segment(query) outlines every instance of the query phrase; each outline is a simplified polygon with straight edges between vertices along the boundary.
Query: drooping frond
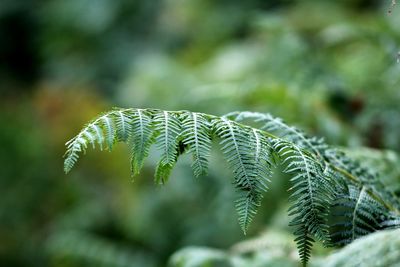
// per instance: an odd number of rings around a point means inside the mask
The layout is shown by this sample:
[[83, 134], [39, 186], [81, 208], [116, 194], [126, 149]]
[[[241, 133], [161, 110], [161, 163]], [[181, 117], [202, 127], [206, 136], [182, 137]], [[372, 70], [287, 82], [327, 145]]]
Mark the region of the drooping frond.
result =
[[332, 209], [332, 216], [334, 216], [334, 223], [331, 230], [332, 232], [332, 240], [335, 245], [345, 245], [360, 237], [376, 231], [382, 229], [381, 221], [388, 215], [384, 206], [369, 195], [366, 187], [357, 188], [353, 186], [349, 186], [349, 190], [348, 194], [342, 194], [338, 196]]
[[295, 229], [294, 234], [296, 236], [295, 240], [298, 250], [299, 255], [303, 266], [306, 266], [309, 260], [311, 255], [311, 251], [314, 241], [310, 232], [308, 228], [305, 224], [301, 224], [303, 225], [300, 225]]
[[241, 227], [245, 231], [253, 218], [261, 201], [262, 195], [267, 189], [267, 183], [271, 174], [272, 161], [270, 142], [263, 132], [257, 129], [244, 126], [232, 121], [222, 118], [200, 113], [193, 113], [185, 111], [177, 112], [148, 109], [116, 109], [98, 118], [87, 126], [73, 139], [68, 144], [68, 149], [65, 162], [65, 171], [69, 171], [77, 160], [79, 153], [86, 150], [88, 143], [98, 143], [101, 148], [106, 141], [110, 146], [116, 142], [128, 142], [131, 147], [132, 174], [138, 174], [145, 159], [148, 155], [150, 146], [155, 142], [161, 154], [155, 173], [155, 179], [158, 184], [166, 182], [174, 165], [177, 160], [182, 148], [192, 154], [192, 167], [196, 177], [206, 173], [208, 166], [208, 159], [214, 134], [220, 139], [223, 152], [234, 173], [234, 183], [238, 191], [239, 196], [236, 202]]
[[182, 143], [188, 147], [188, 151], [192, 154], [193, 161], [192, 166], [194, 174], [197, 177], [207, 174], [208, 166], [208, 160], [210, 153], [211, 145], [212, 137], [211, 139], [210, 126], [208, 121], [202, 114], [196, 113], [189, 113], [185, 115], [182, 124], [184, 129], [182, 133]]
[[300, 130], [292, 126], [287, 125], [282, 119], [274, 117], [268, 113], [250, 112], [233, 112], [224, 116], [237, 121], [251, 121], [261, 124], [260, 128], [276, 135], [277, 137], [282, 138], [295, 144], [299, 147], [307, 150], [313, 154], [320, 163], [324, 165], [328, 164], [333, 168], [338, 170], [331, 174], [338, 180], [347, 180], [347, 183], [365, 186], [369, 189], [368, 194], [372, 193], [378, 196], [382, 202], [391, 203], [395, 209], [400, 210], [400, 201], [388, 188], [384, 186], [377, 174], [373, 172], [368, 168], [359, 163], [357, 160], [350, 158], [336, 148], [334, 148], [325, 143], [322, 138], [310, 137]]
[[[116, 109], [101, 115], [85, 126], [77, 136], [66, 143], [67, 151], [65, 155], [64, 170], [68, 173], [79, 158], [80, 153], [85, 153], [89, 146], [111, 149], [116, 142], [127, 142], [131, 148], [131, 165], [133, 174], [138, 174], [149, 153], [151, 145], [155, 142], [161, 156], [154, 175], [157, 183], [166, 183], [173, 167], [181, 154], [186, 152], [192, 154], [192, 166], [195, 177], [201, 176], [207, 172], [211, 147], [214, 137], [218, 139], [223, 154], [233, 173], [233, 182], [239, 194], [235, 204], [239, 217], [239, 223], [245, 233], [256, 213], [271, 176], [271, 169], [279, 159], [285, 168], [285, 172], [291, 175], [290, 202], [289, 214], [301, 260], [304, 265], [308, 262], [314, 240], [321, 242], [325, 245], [333, 244], [345, 244], [364, 234], [380, 229], [400, 227], [399, 202], [382, 184], [377, 175], [361, 164], [328, 145], [321, 139], [309, 137], [299, 130], [270, 115], [250, 112], [232, 113], [222, 117], [186, 111], [167, 111], [152, 109], [130, 109]], [[251, 120], [261, 124], [260, 129], [242, 124], [244, 120]], [[333, 216], [337, 233], [331, 233], [328, 221]], [[332, 204], [335, 212], [331, 210]]]
[[328, 172], [323, 170], [321, 165], [317, 162], [308, 154], [292, 143], [281, 140], [274, 141], [274, 148], [282, 159], [285, 166], [284, 172], [288, 173], [292, 175], [291, 179], [292, 185], [290, 189], [291, 193], [289, 200], [291, 203], [289, 210], [289, 215], [291, 219], [290, 225], [294, 227], [294, 233], [297, 237], [296, 240], [301, 258], [305, 264], [309, 256], [309, 250], [314, 239], [308, 237], [312, 235], [318, 240], [325, 244], [330, 243], [329, 231], [327, 223], [327, 217], [329, 213], [329, 208], [335, 197], [335, 192], [336, 182], [328, 176]]
[[267, 141], [262, 135], [258, 133], [256, 129], [240, 127], [229, 120], [223, 118], [215, 121], [214, 125], [216, 134], [221, 140], [222, 152], [233, 170], [234, 176], [234, 183], [240, 193], [240, 197], [236, 202], [236, 208], [239, 215], [239, 222], [242, 229], [245, 233], [257, 210], [261, 201], [263, 191], [266, 191], [267, 187], [266, 183], [270, 175], [270, 169], [271, 163], [266, 145]]

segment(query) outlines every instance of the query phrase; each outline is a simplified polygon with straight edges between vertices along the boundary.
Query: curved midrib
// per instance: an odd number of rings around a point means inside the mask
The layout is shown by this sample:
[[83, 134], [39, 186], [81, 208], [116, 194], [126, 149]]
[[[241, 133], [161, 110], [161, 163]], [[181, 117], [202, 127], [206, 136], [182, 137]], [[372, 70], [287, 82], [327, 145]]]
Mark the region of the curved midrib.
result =
[[122, 111], [121, 110], [119, 111], [118, 112], [120, 116], [121, 122], [122, 132], [124, 133], [124, 137], [126, 134], [125, 121], [124, 116]]
[[355, 238], [355, 223], [356, 225], [355, 219], [356, 221], [358, 207], [361, 202], [362, 197], [363, 198], [365, 190], [365, 187], [363, 186], [359, 194], [354, 210], [352, 214], [352, 242]]
[[[308, 190], [310, 195], [311, 202], [311, 206], [314, 207], [314, 200], [311, 183], [312, 183], [311, 178], [311, 176], [309, 170], [309, 166], [306, 159], [298, 146], [294, 145], [293, 145], [299, 153], [301, 156], [305, 164], [307, 177], [308, 186]], [[315, 210], [313, 209], [312, 208], [313, 216], [316, 217]]]
[[168, 133], [169, 135], [168, 129], [169, 125], [168, 127], [168, 112], [166, 111], [164, 111], [165, 127], [165, 143], [164, 141], [165, 147], [165, 151], [168, 163], [170, 162], [169, 157], [168, 139]]
[[[249, 177], [248, 176], [242, 160], [240, 154], [238, 144], [237, 144], [235, 136], [232, 125], [231, 124], [229, 121], [224, 119], [226, 123], [227, 123], [233, 140], [237, 156], [238, 155], [239, 160], [241, 169], [242, 169], [247, 181], [249, 181]], [[252, 190], [252, 186], [249, 182], [249, 184]]]
[[255, 130], [254, 128], [252, 129], [255, 139], [256, 143], [256, 147], [255, 160], [258, 165], [259, 161], [259, 158], [260, 154], [261, 146], [260, 142], [259, 137], [257, 134], [256, 128]]
[[197, 161], [199, 165], [201, 170], [203, 170], [203, 168], [202, 164], [200, 160], [199, 146], [198, 137], [197, 120], [197, 113], [193, 112], [192, 114], [193, 118], [194, 127], [193, 127], [195, 139], [195, 149], [196, 153]]
[[143, 118], [143, 114], [140, 112], [143, 110], [139, 109], [137, 111], [138, 113], [140, 125], [141, 142], [140, 145], [141, 143], [141, 154], [143, 154], [144, 148], [145, 147], [144, 140], [144, 135]]
[[[248, 176], [240, 155], [238, 145], [236, 141], [236, 140], [232, 125], [231, 125], [230, 121], [229, 121], [224, 118], [223, 119], [227, 124], [229, 128], [233, 141], [235, 146], [236, 154], [237, 154], [239, 159], [240, 165], [248, 183], [250, 187], [250, 190], [253, 191], [253, 187], [249, 181], [249, 177]], [[245, 227], [247, 225], [248, 215], [249, 217], [248, 206], [249, 206], [248, 199], [246, 199], [246, 210], [244, 218]]]

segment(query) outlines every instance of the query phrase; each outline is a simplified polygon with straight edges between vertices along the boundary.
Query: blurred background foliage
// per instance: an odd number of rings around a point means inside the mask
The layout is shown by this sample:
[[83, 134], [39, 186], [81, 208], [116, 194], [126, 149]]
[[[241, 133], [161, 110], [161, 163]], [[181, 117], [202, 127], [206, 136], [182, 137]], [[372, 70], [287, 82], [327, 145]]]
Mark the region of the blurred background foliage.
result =
[[[277, 170], [262, 207], [245, 238], [239, 230], [233, 202], [235, 194], [228, 169], [221, 160], [219, 153], [214, 153], [209, 176], [194, 180], [188, 161], [180, 162], [174, 170], [171, 181], [165, 186], [157, 187], [153, 185], [154, 153], [134, 183], [130, 182], [128, 148], [119, 145], [113, 153], [90, 153], [67, 178], [62, 171], [64, 143], [76, 133], [84, 123], [97, 114], [114, 106], [129, 107], [150, 107], [174, 110], [186, 109], [219, 115], [236, 110], [269, 112], [315, 135], [325, 137], [329, 143], [349, 148], [349, 152], [382, 173], [386, 182], [399, 194], [400, 109], [399, 70], [395, 57], [400, 47], [400, 7], [394, 8], [391, 16], [386, 13], [391, 1], [367, 0], [307, 1], [269, 0], [230, 1], [192, 0], [157, 0], [153, 1], [107, 0], [1, 0], [0, 7], [0, 261], [0, 266], [51, 266], [64, 267], [87, 266], [248, 266], [297, 266], [298, 259], [287, 225], [287, 178]], [[322, 258], [331, 251], [318, 248], [313, 252]]]

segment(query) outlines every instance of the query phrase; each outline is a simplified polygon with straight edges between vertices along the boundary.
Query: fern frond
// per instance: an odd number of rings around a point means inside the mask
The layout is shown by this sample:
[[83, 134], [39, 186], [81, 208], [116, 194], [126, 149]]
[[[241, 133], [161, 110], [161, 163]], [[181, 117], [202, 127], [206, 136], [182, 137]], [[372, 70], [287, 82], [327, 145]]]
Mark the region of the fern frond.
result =
[[115, 139], [115, 129], [114, 120], [108, 116], [102, 116], [101, 118], [101, 122], [103, 127], [107, 145], [108, 145], [108, 148], [111, 152]]
[[346, 156], [343, 152], [339, 150], [334, 148], [330, 148], [325, 151], [325, 158], [333, 164], [344, 170], [351, 175], [358, 178], [360, 184], [367, 187], [369, 189], [375, 194], [378, 195], [382, 202], [386, 203], [390, 203], [398, 212], [400, 209], [400, 202], [399, 198], [395, 196], [395, 194], [385, 187], [378, 175], [365, 166], [364, 166], [359, 162]]
[[314, 241], [310, 232], [306, 225], [302, 224], [304, 225], [299, 225], [294, 232], [295, 237], [296, 236], [295, 240], [294, 240], [297, 246], [301, 262], [303, 266], [306, 266], [309, 260], [311, 255], [311, 251]]
[[321, 159], [324, 157], [321, 155], [321, 151], [327, 148], [327, 146], [322, 138], [308, 137], [304, 132], [300, 130], [295, 127], [287, 125], [281, 118], [275, 117], [268, 113], [264, 113], [244, 111], [245, 112], [234, 112], [224, 115], [227, 117], [239, 122], [248, 120], [253, 121], [261, 125], [260, 129], [277, 135], [279, 137], [294, 143], [299, 147], [303, 149], [307, 149]]
[[332, 209], [332, 213], [336, 222], [332, 225], [332, 237], [334, 245], [345, 245], [350, 243], [360, 237], [376, 231], [382, 229], [381, 220], [388, 215], [384, 206], [369, 195], [367, 188], [363, 186], [360, 188], [353, 186], [349, 186], [349, 190], [348, 194], [343, 194], [338, 196]]
[[[285, 167], [284, 172], [291, 174], [290, 203], [289, 214], [301, 260], [304, 265], [308, 262], [314, 239], [330, 246], [332, 237], [334, 244], [345, 244], [372, 231], [400, 226], [400, 215], [396, 207], [400, 207], [400, 202], [385, 188], [376, 175], [367, 168], [326, 144], [322, 139], [309, 137], [299, 130], [268, 114], [246, 112], [229, 114], [222, 117], [186, 111], [167, 111], [152, 109], [116, 109], [101, 115], [85, 126], [77, 136], [67, 142], [64, 166], [65, 172], [69, 172], [79, 158], [80, 153], [85, 153], [89, 145], [102, 147], [106, 144], [109, 151], [116, 142], [128, 142], [131, 148], [131, 166], [133, 174], [138, 174], [149, 152], [151, 146], [154, 142], [161, 154], [155, 173], [156, 183], [165, 183], [180, 154], [187, 152], [192, 155], [192, 168], [196, 178], [207, 172], [209, 156], [213, 139], [217, 137], [223, 154], [233, 173], [233, 183], [239, 195], [235, 203], [240, 225], [245, 234], [259, 207], [263, 194], [267, 190], [272, 168], [279, 159]], [[328, 221], [330, 213], [335, 217], [337, 233], [331, 236]], [[239, 123], [247, 119], [263, 124], [260, 129]], [[336, 214], [331, 213], [332, 204]]]
[[106, 113], [100, 116], [96, 119], [90, 123], [86, 125], [78, 135], [66, 143], [67, 150], [65, 155], [66, 159], [64, 163], [64, 171], [67, 173], [72, 169], [79, 157], [79, 153], [86, 151], [88, 144], [91, 144], [94, 149], [96, 142], [102, 150], [103, 144], [107, 139], [108, 149], [111, 150], [115, 140], [114, 116], [113, 112]]
[[335, 181], [330, 178], [319, 163], [314, 160], [311, 156], [292, 143], [281, 140], [273, 140], [274, 147], [286, 166], [284, 172], [291, 174], [292, 187], [290, 189], [292, 192], [289, 200], [291, 204], [288, 215], [292, 217], [290, 224], [294, 229], [294, 233], [297, 237], [296, 242], [298, 246], [299, 252], [304, 264], [307, 262], [308, 258], [307, 254], [313, 240], [307, 237], [311, 235], [326, 245], [330, 243], [329, 229], [327, 223], [327, 217], [329, 213], [329, 208], [335, 197], [335, 189], [336, 185]]
[[115, 110], [114, 115], [115, 124], [117, 129], [118, 129], [117, 134], [117, 140], [120, 142], [126, 142], [130, 134], [132, 127], [132, 119], [133, 115], [131, 110]]
[[210, 124], [208, 120], [201, 114], [197, 113], [186, 113], [182, 123], [183, 127], [182, 138], [182, 143], [188, 147], [188, 152], [192, 154], [192, 160], [193, 158], [192, 166], [193, 172], [196, 177], [207, 174], [208, 166], [208, 158], [210, 154], [211, 146], [212, 139], [210, 131]]
[[138, 175], [143, 165], [144, 161], [148, 156], [150, 147], [155, 141], [156, 132], [153, 126], [153, 122], [151, 117], [151, 113], [145, 110], [138, 109], [132, 112], [128, 112], [128, 116], [126, 118], [129, 123], [129, 127], [124, 127], [121, 135], [123, 136], [126, 134], [125, 131], [128, 130], [127, 136], [129, 136], [129, 143], [131, 147], [131, 165], [132, 175]]
[[156, 183], [165, 183], [168, 179], [170, 173], [177, 160], [178, 156], [178, 146], [179, 142], [178, 137], [181, 131], [181, 127], [180, 122], [176, 115], [167, 111], [163, 111], [156, 113], [153, 119], [155, 129], [158, 133], [156, 140], [156, 145], [161, 152], [161, 157], [156, 169], [155, 175], [155, 179]]
[[[225, 118], [215, 120], [214, 126], [217, 136], [221, 139], [220, 143], [223, 154], [233, 170], [234, 176], [234, 184], [240, 192], [240, 197], [236, 201], [236, 207], [239, 217], [239, 221], [241, 228], [245, 233], [253, 218], [256, 213], [262, 198], [262, 192], [267, 190], [266, 183], [270, 174], [268, 167], [272, 164], [267, 157], [268, 153], [266, 149], [266, 139], [262, 139], [262, 137], [254, 128], [254, 131], [249, 128], [241, 127]], [[258, 169], [263, 163], [267, 163], [266, 167]]]
[[294, 127], [287, 125], [282, 119], [274, 117], [268, 113], [250, 112], [233, 112], [224, 116], [237, 121], [245, 121], [249, 120], [261, 124], [260, 128], [271, 133], [275, 134], [279, 137], [294, 143], [298, 146], [311, 152], [316, 158], [325, 168], [329, 165], [334, 168], [339, 168], [340, 170], [332, 173], [338, 182], [345, 184], [344, 180], [351, 184], [357, 184], [369, 188], [369, 192], [380, 197], [380, 201], [387, 203], [391, 203], [398, 212], [400, 209], [400, 200], [389, 190], [384, 186], [378, 175], [359, 163], [358, 161], [348, 157], [341, 151], [326, 144], [322, 138], [310, 137], [300, 130]]
[[364, 165], [369, 167], [369, 169], [373, 169], [375, 173], [379, 173], [380, 179], [385, 186], [387, 188], [398, 198], [400, 195], [400, 185], [398, 182], [400, 179], [400, 159], [399, 155], [395, 152], [390, 150], [381, 150], [370, 148], [364, 147], [359, 148], [341, 148], [344, 154], [351, 158], [356, 160]]
[[89, 138], [93, 138], [91, 134], [89, 136], [85, 138], [78, 135], [66, 143], [67, 149], [65, 156], [66, 158], [64, 162], [64, 169], [65, 173], [68, 173], [73, 167], [79, 158], [79, 153], [84, 152], [86, 151], [87, 145]]

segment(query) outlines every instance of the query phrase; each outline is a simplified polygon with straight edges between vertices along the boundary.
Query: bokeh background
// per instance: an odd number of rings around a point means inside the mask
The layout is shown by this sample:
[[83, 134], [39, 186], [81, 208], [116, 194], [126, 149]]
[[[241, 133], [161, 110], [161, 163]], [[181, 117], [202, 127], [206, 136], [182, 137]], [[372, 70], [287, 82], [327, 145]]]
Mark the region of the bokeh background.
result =
[[[400, 120], [400, 66], [397, 62], [397, 54], [400, 49], [400, 5], [389, 15], [390, 0], [292, 0], [211, 1], [207, 0], [1, 0], [0, 5], [0, 266], [137, 266], [141, 267], [186, 266], [261, 266], [297, 266], [297, 258], [286, 216], [288, 179], [277, 170], [259, 213], [246, 236], [240, 231], [234, 207], [235, 196], [230, 173], [224, 166], [218, 153], [213, 153], [209, 176], [194, 180], [187, 157], [176, 166], [167, 186], [155, 186], [152, 179], [156, 158], [151, 154], [141, 174], [132, 182], [129, 170], [129, 150], [121, 144], [111, 153], [90, 151], [67, 177], [63, 172], [64, 143], [79, 131], [83, 124], [99, 113], [114, 107], [149, 107], [173, 110], [185, 109], [221, 115], [234, 110], [269, 112], [313, 135], [324, 136], [329, 143], [349, 148], [352, 153], [385, 173], [384, 177], [397, 191], [399, 182]], [[316, 247], [316, 263], [331, 251]]]

